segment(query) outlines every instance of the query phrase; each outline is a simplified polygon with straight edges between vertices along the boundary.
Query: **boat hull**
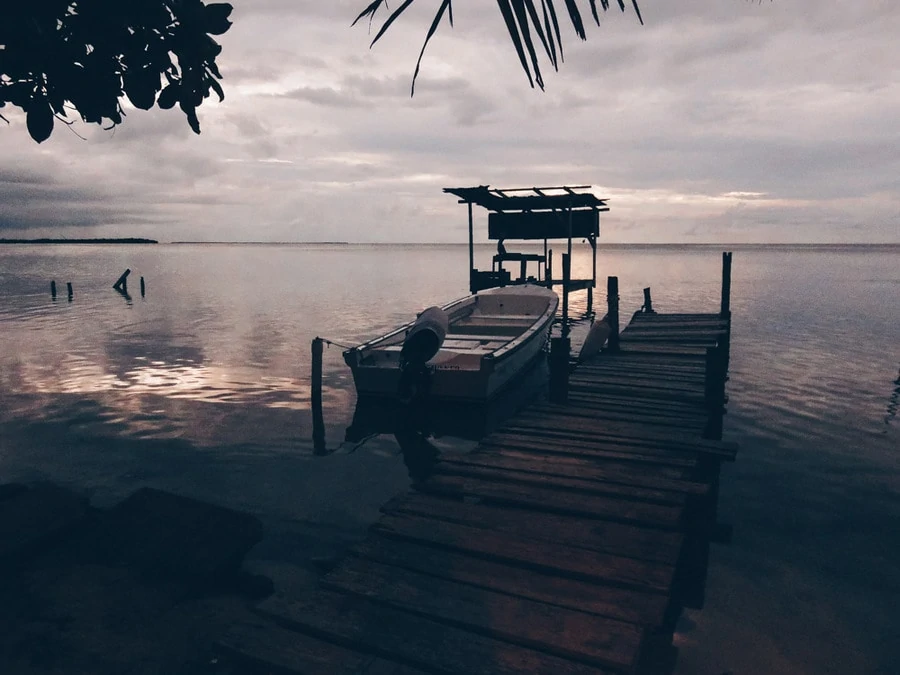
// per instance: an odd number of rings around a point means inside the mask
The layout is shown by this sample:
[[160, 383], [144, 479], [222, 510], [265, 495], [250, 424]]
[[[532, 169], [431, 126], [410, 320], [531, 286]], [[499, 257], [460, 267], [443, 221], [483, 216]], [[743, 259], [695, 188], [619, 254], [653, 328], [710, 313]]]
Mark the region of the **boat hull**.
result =
[[[558, 302], [553, 292], [540, 288], [546, 307], [508, 347], [476, 357], [472, 354], [448, 349], [441, 349], [435, 357], [426, 364], [429, 380], [427, 390], [430, 397], [463, 400], [486, 400], [495, 396], [543, 353]], [[358, 395], [398, 396], [401, 375], [398, 350], [372, 348], [366, 353], [362, 347], [345, 352], [345, 360], [351, 368]], [[500, 289], [493, 289], [483, 294], [496, 304]], [[463, 299], [445, 306], [450, 309], [467, 301]], [[509, 294], [504, 297], [508, 305], [514, 295]], [[454, 338], [452, 326], [448, 341]], [[404, 334], [403, 328], [394, 333]]]

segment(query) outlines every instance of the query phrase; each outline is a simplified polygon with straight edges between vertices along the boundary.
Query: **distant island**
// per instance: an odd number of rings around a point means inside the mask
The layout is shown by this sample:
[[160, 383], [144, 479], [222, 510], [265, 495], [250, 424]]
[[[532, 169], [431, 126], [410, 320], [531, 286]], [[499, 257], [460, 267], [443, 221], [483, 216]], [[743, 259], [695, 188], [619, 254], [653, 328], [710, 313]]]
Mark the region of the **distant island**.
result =
[[86, 238], [82, 239], [72, 238], [48, 238], [26, 239], [8, 239], [0, 238], [0, 244], [158, 244], [157, 240], [142, 238]]

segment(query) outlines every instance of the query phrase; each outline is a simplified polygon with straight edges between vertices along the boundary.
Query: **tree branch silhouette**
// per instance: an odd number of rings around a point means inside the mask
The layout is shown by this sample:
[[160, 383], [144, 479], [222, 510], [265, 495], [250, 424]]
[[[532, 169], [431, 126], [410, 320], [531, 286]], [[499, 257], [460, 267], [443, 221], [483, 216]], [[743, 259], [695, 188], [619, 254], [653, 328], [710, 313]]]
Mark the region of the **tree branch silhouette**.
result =
[[123, 95], [138, 109], [180, 107], [194, 133], [201, 133], [197, 109], [213, 91], [221, 102], [225, 94], [218, 80], [222, 78], [215, 61], [222, 49], [212, 36], [227, 32], [232, 5], [225, 3], [205, 3], [201, 0], [3, 0], [0, 6], [0, 109], [9, 104], [25, 111], [27, 131], [38, 144], [51, 136], [55, 119], [67, 122], [70, 113], [77, 113], [83, 121], [111, 128], [121, 123], [125, 114], [121, 104]]

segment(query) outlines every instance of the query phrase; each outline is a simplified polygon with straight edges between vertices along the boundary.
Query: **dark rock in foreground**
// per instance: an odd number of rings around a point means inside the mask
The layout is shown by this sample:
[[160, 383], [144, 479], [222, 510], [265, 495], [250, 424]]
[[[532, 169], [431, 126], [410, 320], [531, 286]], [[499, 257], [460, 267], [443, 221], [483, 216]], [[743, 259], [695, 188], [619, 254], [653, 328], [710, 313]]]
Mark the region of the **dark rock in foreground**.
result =
[[272, 590], [269, 581], [245, 574], [241, 568], [245, 554], [262, 538], [262, 524], [253, 516], [157, 490], [142, 489], [111, 509], [93, 509], [79, 496], [55, 485], [0, 485], [0, 635], [0, 673], [31, 675], [110, 675], [114, 673], [161, 674], [205, 673], [227, 675], [233, 671], [216, 659], [212, 644], [233, 627], [251, 620], [250, 603]]

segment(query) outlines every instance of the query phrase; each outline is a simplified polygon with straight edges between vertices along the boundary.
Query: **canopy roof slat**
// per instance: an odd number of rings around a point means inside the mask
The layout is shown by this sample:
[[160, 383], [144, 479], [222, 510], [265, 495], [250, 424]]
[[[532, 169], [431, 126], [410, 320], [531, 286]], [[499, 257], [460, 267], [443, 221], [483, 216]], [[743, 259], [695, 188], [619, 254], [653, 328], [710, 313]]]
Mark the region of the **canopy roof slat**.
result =
[[460, 203], [474, 204], [495, 212], [583, 210], [608, 211], [607, 200], [596, 196], [589, 192], [579, 192], [575, 190], [588, 190], [592, 186], [564, 186], [497, 189], [485, 185], [473, 187], [444, 188], [444, 192], [456, 195], [460, 199]]

